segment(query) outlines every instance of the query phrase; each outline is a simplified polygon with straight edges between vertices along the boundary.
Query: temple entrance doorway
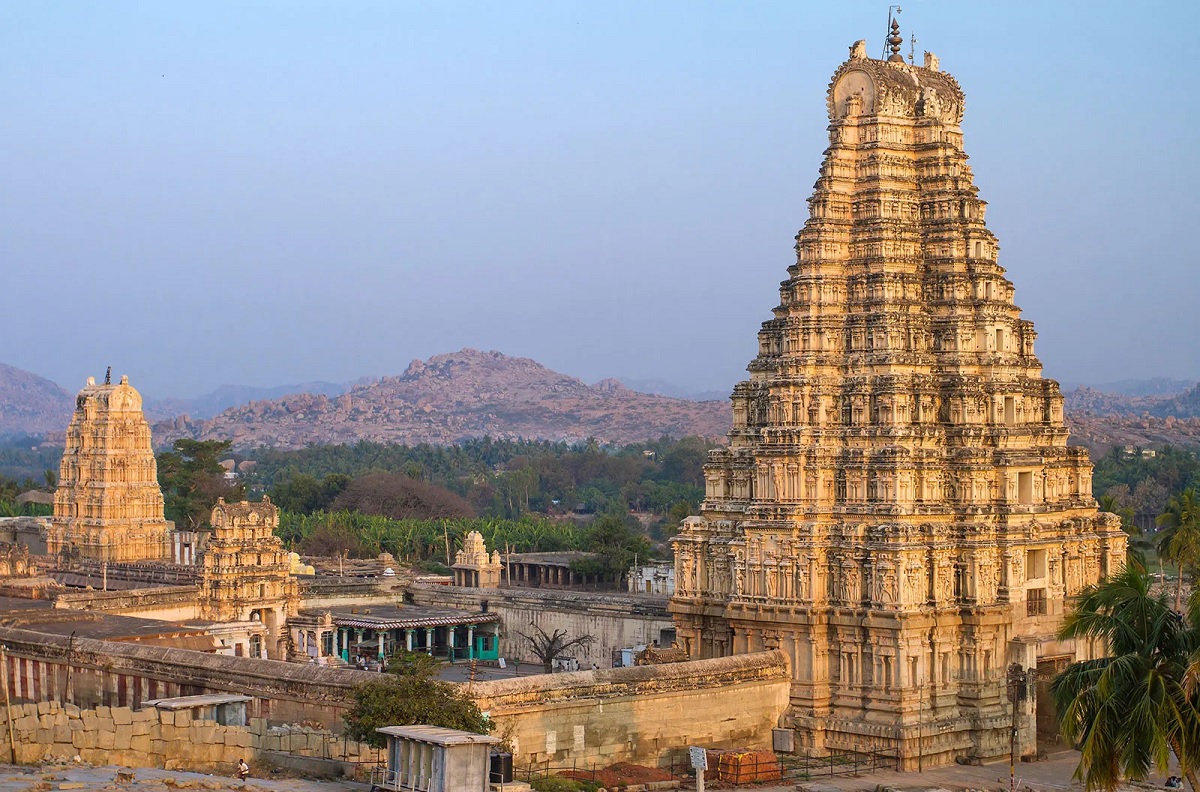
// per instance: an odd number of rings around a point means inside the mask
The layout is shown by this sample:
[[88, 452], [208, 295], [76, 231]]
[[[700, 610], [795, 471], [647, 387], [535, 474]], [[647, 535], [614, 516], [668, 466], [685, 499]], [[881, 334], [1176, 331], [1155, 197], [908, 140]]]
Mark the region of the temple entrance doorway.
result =
[[1038, 746], [1049, 749], [1061, 743], [1057, 714], [1050, 688], [1053, 679], [1071, 663], [1073, 658], [1069, 655], [1038, 658], [1036, 685], [1036, 721]]

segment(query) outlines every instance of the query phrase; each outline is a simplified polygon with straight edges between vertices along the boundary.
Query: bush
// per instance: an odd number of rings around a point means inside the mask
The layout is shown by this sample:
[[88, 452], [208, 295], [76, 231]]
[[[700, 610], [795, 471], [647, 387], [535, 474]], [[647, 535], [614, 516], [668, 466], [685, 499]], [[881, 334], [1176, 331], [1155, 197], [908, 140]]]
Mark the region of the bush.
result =
[[581, 782], [557, 776], [546, 776], [531, 780], [530, 785], [535, 792], [580, 792], [586, 788]]

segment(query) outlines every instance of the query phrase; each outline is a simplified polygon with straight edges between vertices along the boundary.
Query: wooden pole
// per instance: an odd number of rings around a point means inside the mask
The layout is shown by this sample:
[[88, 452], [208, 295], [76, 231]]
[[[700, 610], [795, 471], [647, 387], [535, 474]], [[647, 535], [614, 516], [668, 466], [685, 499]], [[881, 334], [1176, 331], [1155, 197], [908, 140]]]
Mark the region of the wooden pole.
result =
[[5, 647], [0, 646], [0, 672], [3, 678], [3, 690], [7, 724], [7, 728], [10, 747], [10, 764], [16, 764], [15, 739], [13, 731], [13, 726], [8, 679], [8, 668], [6, 651]]

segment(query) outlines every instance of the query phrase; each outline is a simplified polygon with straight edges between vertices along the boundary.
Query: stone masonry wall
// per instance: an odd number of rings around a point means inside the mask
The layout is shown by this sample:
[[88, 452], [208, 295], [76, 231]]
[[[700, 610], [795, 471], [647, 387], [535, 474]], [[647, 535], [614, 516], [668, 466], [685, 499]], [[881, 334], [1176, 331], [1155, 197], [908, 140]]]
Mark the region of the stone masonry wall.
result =
[[82, 707], [107, 706], [139, 707], [142, 701], [156, 698], [213, 693], [232, 693], [253, 696], [248, 715], [285, 723], [314, 723], [337, 731], [355, 685], [378, 677], [370, 672], [203, 653], [192, 651], [67, 637], [0, 627], [0, 641], [7, 649], [8, 686], [14, 701], [64, 700]]
[[[17, 764], [31, 764], [47, 759], [69, 759], [75, 756], [86, 762], [134, 767], [155, 767], [167, 769], [230, 772], [240, 758], [253, 763], [262, 752], [282, 752], [301, 756], [340, 760], [355, 766], [377, 763], [382, 752], [359, 743], [344, 740], [328, 732], [297, 727], [272, 727], [262, 718], [251, 719], [248, 726], [223, 726], [212, 720], [193, 719], [190, 711], [167, 711], [104, 706], [86, 709], [51, 701], [13, 705], [12, 712]], [[7, 727], [0, 719], [0, 754], [7, 751]]]
[[771, 748], [772, 733], [789, 704], [790, 672], [786, 656], [776, 650], [731, 657], [671, 664], [515, 678], [474, 684], [471, 695], [498, 725], [493, 734], [507, 741], [519, 766], [550, 764], [608, 765], [620, 761], [665, 765], [685, 757], [689, 744], [718, 748]]
[[503, 657], [534, 661], [526, 640], [519, 633], [530, 631], [531, 622], [551, 634], [557, 629], [565, 630], [571, 638], [591, 634], [595, 639], [590, 647], [571, 649], [583, 668], [593, 663], [602, 669], [611, 667], [613, 650], [660, 641], [664, 631], [674, 632], [675, 625], [667, 611], [667, 598], [607, 593], [506, 588], [490, 589], [412, 585], [410, 594], [415, 604], [482, 611], [484, 601], [489, 611], [501, 616], [500, 652]]

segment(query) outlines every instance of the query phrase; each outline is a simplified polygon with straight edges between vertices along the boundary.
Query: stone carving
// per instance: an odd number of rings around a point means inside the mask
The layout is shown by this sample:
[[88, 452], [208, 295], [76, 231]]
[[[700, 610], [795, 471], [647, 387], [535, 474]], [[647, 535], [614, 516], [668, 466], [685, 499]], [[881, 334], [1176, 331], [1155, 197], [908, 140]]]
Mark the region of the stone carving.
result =
[[292, 573], [292, 563], [282, 541], [274, 532], [280, 522], [278, 509], [265, 495], [261, 502], [227, 503], [220, 498], [209, 517], [212, 531], [198, 562], [202, 569], [200, 605], [203, 618], [215, 621], [259, 621], [268, 629], [269, 641], [262, 649], [264, 656], [280, 660], [287, 656], [282, 637], [287, 615], [296, 613], [299, 606], [298, 582]]
[[[750, 650], [746, 641], [727, 646], [712, 635], [776, 635], [796, 652], [793, 711], [805, 746], [851, 748], [869, 743], [899, 749], [905, 766], [949, 760], [965, 744], [982, 757], [1008, 753], [1003, 684], [994, 673], [983, 683], [974, 674], [978, 646], [990, 647], [991, 668], [1002, 668], [1008, 641], [1036, 650], [1054, 634], [1063, 605], [1061, 588], [1025, 576], [1026, 554], [1069, 551], [1062, 567], [1068, 596], [1123, 564], [1126, 540], [1119, 527], [1096, 515], [1086, 450], [1068, 445], [1059, 385], [1045, 378], [1033, 351], [1034, 327], [1016, 307], [962, 144], [963, 92], [930, 54], [921, 65], [869, 59], [861, 41], [834, 74], [826, 97], [830, 139], [778, 305], [759, 331], [759, 355], [732, 394], [733, 427], [728, 447], [712, 452], [705, 473], [707, 492], [700, 517], [687, 520], [674, 542], [677, 558], [714, 556], [731, 562], [733, 596], [711, 581], [676, 594], [671, 603], [681, 641], [696, 657]], [[937, 742], [918, 746], [913, 714], [940, 724]], [[886, 676], [899, 686], [886, 697], [872, 697], [870, 687]], [[895, 658], [891, 671], [871, 671], [883, 658]], [[1025, 604], [1045, 600], [1047, 616]], [[1072, 647], [1055, 644], [1046, 651], [1060, 653]], [[1023, 590], [1044, 586], [1035, 599]], [[726, 543], [709, 542], [718, 531]]]

